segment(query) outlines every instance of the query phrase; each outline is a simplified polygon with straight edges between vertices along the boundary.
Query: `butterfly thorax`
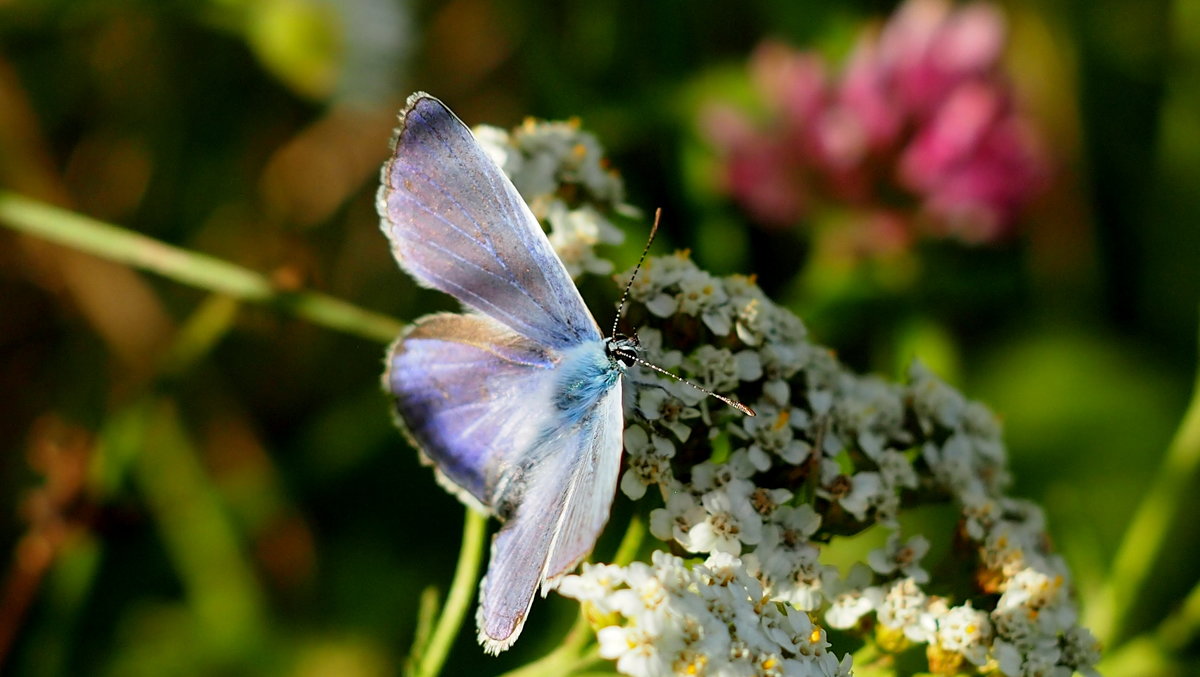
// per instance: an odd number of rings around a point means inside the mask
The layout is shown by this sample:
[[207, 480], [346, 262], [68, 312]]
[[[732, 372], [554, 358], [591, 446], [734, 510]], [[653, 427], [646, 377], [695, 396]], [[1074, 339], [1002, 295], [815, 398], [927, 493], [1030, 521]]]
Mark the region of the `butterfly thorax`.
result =
[[558, 368], [559, 373], [553, 401], [556, 408], [567, 422], [574, 423], [582, 419], [610, 389], [616, 385], [625, 369], [625, 364], [611, 354], [609, 348], [609, 340], [584, 343], [565, 352]]

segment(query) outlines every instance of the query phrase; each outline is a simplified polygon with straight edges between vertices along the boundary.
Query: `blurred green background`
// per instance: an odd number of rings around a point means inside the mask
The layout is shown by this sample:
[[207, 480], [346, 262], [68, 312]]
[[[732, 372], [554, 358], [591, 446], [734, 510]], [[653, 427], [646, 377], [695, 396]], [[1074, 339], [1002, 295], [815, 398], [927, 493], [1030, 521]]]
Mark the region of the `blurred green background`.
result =
[[[895, 4], [881, 1], [639, 2], [632, 0], [406, 2], [402, 0], [210, 0], [198, 2], [8, 0], [0, 3], [0, 186], [259, 270], [284, 289], [312, 288], [406, 321], [451, 304], [399, 273], [378, 230], [373, 199], [394, 116], [409, 92], [423, 88], [447, 102], [469, 124], [517, 125], [523, 117], [578, 118], [601, 139], [637, 207], [665, 209], [659, 252], [683, 246], [714, 273], [757, 272], [769, 293], [802, 313], [816, 337], [857, 369], [897, 376], [914, 354], [1004, 418], [1016, 482], [1015, 492], [1046, 505], [1055, 542], [1072, 566], [1085, 614], [1186, 404], [1195, 369], [1200, 270], [1200, 1], [1069, 0], [1000, 3], [1009, 20], [1008, 73], [1055, 155], [1054, 187], [1025, 215], [1018, 238], [986, 248], [939, 243], [921, 249], [921, 269], [901, 292], [856, 283], [823, 294], [778, 255], [778, 237], [752, 230], [731, 202], [704, 189], [714, 163], [695, 127], [698, 106], [741, 77], [754, 45], [769, 37], [841, 59], [865, 21], [885, 17]], [[379, 385], [383, 346], [258, 307], [244, 306], [6, 230], [0, 230], [0, 528], [6, 557], [0, 611], [0, 671], [23, 675], [397, 675], [412, 640], [421, 589], [450, 582], [463, 514], [393, 429]], [[1153, 629], [1200, 577], [1200, 523], [1180, 520], [1122, 639]], [[554, 646], [574, 609], [554, 598], [533, 616], [520, 644], [499, 659], [484, 658], [467, 623], [446, 674], [495, 674], [518, 666]], [[1200, 667], [1193, 628], [1169, 664], [1142, 664], [1134, 674], [1194, 674]], [[625, 246], [607, 251], [621, 268], [633, 262], [647, 225], [631, 222]], [[1195, 516], [1200, 505], [1193, 496], [1178, 513]]]

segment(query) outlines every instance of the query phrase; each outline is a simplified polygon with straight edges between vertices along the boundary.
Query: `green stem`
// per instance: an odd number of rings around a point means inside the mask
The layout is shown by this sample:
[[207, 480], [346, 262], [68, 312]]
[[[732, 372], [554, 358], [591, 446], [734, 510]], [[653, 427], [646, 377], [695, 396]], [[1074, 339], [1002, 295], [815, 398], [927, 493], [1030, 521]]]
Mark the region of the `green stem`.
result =
[[635, 559], [642, 544], [646, 533], [646, 525], [639, 515], [635, 514], [630, 519], [629, 524], [616, 553], [613, 558], [613, 563], [620, 566], [625, 566]]
[[437, 588], [431, 585], [423, 590], [419, 600], [416, 627], [411, 651], [404, 664], [403, 674], [408, 675], [414, 674], [418, 663], [422, 657], [422, 653], [429, 642], [440, 607]]
[[129, 409], [132, 416], [142, 415], [140, 438], [126, 438], [124, 442], [136, 445], [121, 454], [132, 459], [133, 478], [154, 519], [160, 537], [182, 583], [199, 629], [196, 639], [220, 657], [248, 656], [269, 634], [267, 601], [234, 523], [202, 463], [199, 452], [184, 427], [178, 407], [168, 398], [147, 396]]
[[1172, 653], [1182, 653], [1186, 647], [1192, 644], [1200, 633], [1200, 583], [1196, 583], [1181, 605], [1161, 623], [1155, 633], [1155, 638]]
[[1136, 600], [1142, 597], [1144, 587], [1173, 528], [1178, 507], [1184, 504], [1185, 495], [1194, 484], [1200, 464], [1200, 370], [1198, 370], [1191, 402], [1159, 468], [1156, 476], [1129, 524], [1115, 558], [1112, 570], [1099, 597], [1099, 602], [1091, 614], [1090, 625], [1105, 646], [1115, 646]]
[[584, 652], [592, 637], [590, 624], [582, 610], [558, 648], [536, 660], [502, 675], [502, 677], [559, 677], [571, 674], [574, 670], [590, 665], [598, 654], [598, 648], [593, 646], [590, 651]]
[[326, 327], [382, 342], [392, 341], [404, 326], [390, 317], [368, 311], [331, 296], [311, 291], [287, 291], [276, 288], [266, 276], [223, 260], [170, 245], [129, 230], [6, 191], [0, 191], [0, 221], [17, 230], [107, 259], [153, 272], [181, 283], [229, 296], [240, 300], [266, 304]]
[[468, 508], [466, 512], [462, 541], [455, 572], [446, 601], [428, 644], [421, 648], [412, 677], [434, 677], [439, 674], [462, 624], [475, 591], [486, 538], [486, 517]]

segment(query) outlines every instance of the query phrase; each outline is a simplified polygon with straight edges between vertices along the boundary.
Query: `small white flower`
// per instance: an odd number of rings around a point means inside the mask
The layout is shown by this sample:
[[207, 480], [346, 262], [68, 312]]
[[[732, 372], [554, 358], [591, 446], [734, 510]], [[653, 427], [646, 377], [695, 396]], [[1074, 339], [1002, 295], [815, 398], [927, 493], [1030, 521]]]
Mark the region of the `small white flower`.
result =
[[904, 454], [892, 449], [887, 449], [878, 453], [875, 459], [879, 467], [880, 475], [887, 486], [895, 488], [900, 487], [916, 489], [920, 483], [912, 464]]
[[991, 624], [986, 613], [972, 608], [969, 602], [964, 605], [951, 608], [948, 612], [938, 618], [936, 625], [936, 643], [944, 649], [961, 654], [967, 660], [977, 666], [983, 665], [988, 660], [988, 651], [992, 637]]
[[1065, 580], [1060, 576], [1052, 576], [1044, 572], [1031, 568], [1025, 568], [1010, 579], [1001, 598], [997, 603], [997, 608], [1001, 609], [1020, 606], [1038, 610], [1043, 609], [1057, 603], [1065, 591]]
[[909, 539], [904, 545], [900, 545], [900, 534], [894, 531], [888, 538], [887, 544], [884, 548], [872, 550], [868, 555], [867, 561], [870, 567], [880, 574], [887, 576], [895, 574], [909, 578], [919, 584], [929, 582], [929, 574], [920, 567], [920, 560], [927, 553], [930, 546], [928, 539], [921, 535], [916, 535]]
[[757, 470], [750, 458], [747, 451], [739, 449], [731, 454], [724, 463], [715, 463], [710, 460], [693, 466], [691, 486], [694, 490], [702, 493], [726, 487], [739, 494], [748, 496], [756, 486], [748, 480]]
[[671, 494], [667, 499], [665, 507], [652, 510], [650, 516], [650, 532], [657, 538], [664, 541], [673, 540], [682, 544], [689, 542], [689, 531], [697, 524], [705, 520], [708, 514], [691, 493], [684, 491]]
[[679, 290], [677, 306], [680, 313], [701, 317], [707, 327], [717, 335], [722, 336], [729, 334], [732, 328], [732, 309], [727, 303], [728, 297], [723, 286], [712, 275], [697, 268], [682, 275], [678, 283]]
[[761, 347], [759, 352], [763, 360], [764, 374], [768, 379], [785, 383], [805, 366], [804, 356], [808, 353], [801, 346], [784, 343], [770, 343]]
[[772, 516], [782, 506], [792, 499], [793, 493], [786, 489], [768, 489], [764, 487], [758, 487], [751, 492], [749, 498], [751, 506], [757, 513], [765, 518]]
[[1000, 672], [1007, 676], [1020, 676], [1023, 657], [1019, 649], [1013, 644], [1003, 640], [997, 640], [992, 643], [991, 650], [991, 658], [995, 661]]
[[786, 607], [787, 619], [786, 627], [790, 635], [789, 639], [797, 654], [807, 657], [816, 657], [824, 654], [830, 646], [825, 631], [818, 626], [814, 626], [807, 612]]
[[900, 579], [887, 586], [882, 600], [877, 607], [876, 619], [885, 627], [902, 630], [905, 636], [916, 642], [928, 642], [931, 638], [930, 629], [922, 622], [928, 599], [913, 579]]
[[856, 431], [859, 446], [870, 459], [876, 460], [890, 439], [901, 439], [907, 436], [903, 429], [904, 419], [904, 407], [899, 389], [877, 378], [869, 377], [847, 377], [840, 379], [839, 398], [833, 414], [839, 426], [850, 431]]
[[678, 350], [671, 349], [664, 346], [662, 332], [657, 329], [645, 326], [638, 329], [636, 333], [641, 357], [647, 361], [667, 370], [676, 369], [682, 362], [682, 353]]
[[1020, 673], [1021, 677], [1072, 677], [1073, 669], [1059, 664], [1061, 657], [1061, 651], [1056, 642], [1052, 641], [1039, 642], [1036, 646], [1026, 648]]
[[743, 544], [750, 545], [757, 544], [761, 538], [762, 520], [750, 505], [747, 494], [732, 493], [727, 489], [714, 491], [702, 495], [701, 502], [708, 514], [706, 519], [689, 530], [685, 547], [694, 552], [722, 552], [737, 555], [741, 553]]
[[554, 199], [546, 210], [545, 222], [549, 225], [548, 239], [572, 278], [577, 278], [584, 272], [595, 274], [609, 274], [613, 267], [611, 261], [596, 256], [595, 247], [599, 244], [619, 244], [623, 234], [618, 230], [594, 208], [587, 204], [575, 209], [569, 209], [560, 200]]
[[[644, 304], [651, 314], [658, 317], [670, 317], [678, 310], [678, 301], [675, 294], [669, 291], [685, 274], [697, 268], [685, 253], [679, 252], [674, 255], [662, 257], [650, 257], [645, 260], [639, 274], [633, 281], [629, 288], [630, 298]], [[632, 268], [613, 277], [622, 286], [628, 283], [633, 272]]]
[[667, 659], [682, 648], [677, 636], [667, 630], [664, 616], [656, 614], [642, 614], [637, 617], [636, 621], [626, 626], [609, 626], [600, 629], [597, 633], [599, 655], [608, 659], [615, 659], [619, 671], [632, 677], [658, 677], [669, 672], [671, 667]]
[[961, 421], [966, 407], [966, 402], [962, 395], [939, 379], [919, 361], [914, 361], [909, 370], [909, 391], [913, 401], [914, 410], [918, 417], [918, 422], [926, 432], [932, 431], [936, 425], [948, 429], [956, 429]]
[[715, 392], [726, 392], [735, 389], [741, 381], [754, 381], [762, 376], [761, 360], [756, 352], [748, 350], [741, 351], [736, 354], [727, 349], [705, 344], [698, 348], [690, 357], [691, 372], [697, 383]]
[[966, 437], [959, 433], [954, 433], [940, 446], [932, 442], [926, 442], [922, 448], [922, 454], [938, 481], [955, 495], [986, 495], [990, 493], [978, 470], [970, 444]]
[[823, 416], [828, 414], [833, 405], [834, 398], [832, 392], [828, 390], [818, 389], [811, 389], [808, 393], [808, 399], [812, 412], [817, 416]]
[[875, 610], [878, 603], [882, 600], [883, 594], [881, 589], [876, 587], [844, 592], [834, 598], [825, 615], [826, 622], [832, 627], [840, 629], [848, 629], [856, 625], [863, 616]]
[[880, 475], [876, 472], [864, 471], [855, 474], [849, 478], [850, 484], [850, 490], [838, 499], [841, 506], [859, 521], [865, 521], [868, 509], [881, 503], [884, 495], [888, 493]]
[[758, 668], [755, 661], [756, 655], [744, 641], [735, 640], [730, 643], [730, 648], [725, 661], [714, 673], [720, 677], [758, 677]]
[[874, 576], [871, 569], [860, 562], [856, 562], [847, 573], [845, 579], [833, 581], [829, 587], [830, 606], [825, 614], [825, 620], [832, 628], [847, 629], [855, 626], [863, 616], [872, 611], [882, 602], [883, 592], [882, 588], [869, 586]]
[[613, 600], [612, 593], [625, 583], [625, 569], [616, 565], [584, 563], [580, 574], [564, 576], [559, 583], [557, 590], [562, 595], [583, 601], [593, 602], [603, 613], [608, 613], [616, 609], [611, 604]]
[[1091, 632], [1086, 628], [1075, 626], [1066, 631], [1062, 638], [1062, 660], [1063, 664], [1086, 675], [1098, 677], [1098, 673], [1094, 670], [1094, 666], [1100, 659], [1100, 644]]
[[629, 618], [637, 618], [645, 612], [664, 612], [670, 600], [670, 592], [657, 576], [657, 571], [645, 562], [633, 562], [625, 569], [625, 581], [628, 587], [612, 593], [612, 606], [620, 613]]
[[671, 658], [671, 670], [669, 674], [678, 675], [694, 675], [698, 676], [711, 674], [709, 668], [711, 661], [708, 649], [700, 650], [687, 645]]
[[770, 521], [764, 528], [764, 542], [776, 547], [787, 549], [797, 548], [808, 543], [813, 534], [819, 529], [822, 519], [820, 515], [816, 513], [811, 504], [805, 503], [795, 506], [784, 506], [775, 511], [772, 515]]
[[535, 201], [537, 197], [555, 192], [563, 185], [576, 185], [588, 200], [617, 207], [624, 201], [623, 183], [618, 175], [603, 166], [604, 156], [600, 144], [594, 135], [581, 129], [577, 121], [559, 122], [540, 122], [528, 120], [512, 132], [510, 142], [525, 159], [520, 170], [510, 175], [521, 194], [529, 201]]
[[847, 652], [839, 662], [833, 654], [827, 653], [821, 657], [822, 669], [822, 677], [852, 677], [853, 673], [853, 656]]
[[694, 392], [694, 388], [675, 381], [669, 382], [658, 381], [655, 385], [641, 384], [638, 393], [638, 411], [649, 421], [656, 422], [671, 431], [683, 443], [689, 439], [694, 426], [688, 423], [701, 416], [700, 411], [675, 395], [678, 388], [677, 384]]
[[621, 479], [620, 488], [631, 500], [637, 500], [643, 497], [648, 485], [668, 485], [672, 477], [670, 459], [674, 456], [675, 448], [668, 439], [649, 433], [640, 426], [635, 425], [625, 429], [624, 444], [626, 451], [626, 461], [628, 468]]
[[1004, 465], [1007, 456], [1002, 439], [1002, 429], [999, 419], [987, 407], [975, 402], [969, 402], [963, 414], [963, 429], [971, 436], [975, 443], [975, 447], [980, 455], [996, 465]]
[[761, 459], [758, 465], [761, 472], [769, 468], [770, 456], [775, 456], [792, 465], [799, 465], [809, 457], [811, 450], [809, 443], [796, 437], [791, 421], [794, 413], [803, 416], [799, 409], [790, 408], [776, 409], [764, 407], [755, 417], [745, 417], [742, 426], [753, 442], [747, 451], [751, 456]]
[[748, 561], [758, 562], [751, 570], [764, 581], [764, 586], [769, 588], [772, 597], [806, 611], [817, 609], [825, 600], [825, 591], [837, 578], [836, 567], [821, 564], [819, 560], [820, 550], [815, 545], [805, 544], [789, 550], [777, 548], [760, 548], [747, 557]]
[[683, 560], [666, 552], [656, 550], [651, 555], [651, 563], [657, 576], [663, 583], [667, 590], [677, 597], [690, 595], [689, 588], [694, 583], [691, 571], [684, 564]]
[[766, 402], [777, 408], [783, 408], [789, 406], [790, 400], [790, 387], [787, 381], [779, 378], [765, 381], [763, 387], [763, 394]]
[[988, 495], [981, 493], [969, 493], [961, 496], [965, 530], [970, 538], [980, 542], [993, 527], [1000, 516], [1001, 510], [999, 503]]

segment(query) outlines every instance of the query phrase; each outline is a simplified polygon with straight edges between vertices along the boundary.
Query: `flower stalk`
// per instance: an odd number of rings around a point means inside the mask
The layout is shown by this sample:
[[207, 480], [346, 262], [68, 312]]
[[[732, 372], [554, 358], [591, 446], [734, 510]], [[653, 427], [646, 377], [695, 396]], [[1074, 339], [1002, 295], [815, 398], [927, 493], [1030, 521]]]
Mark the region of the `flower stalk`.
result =
[[[1107, 645], [1118, 645], [1120, 635], [1127, 625], [1129, 615], [1148, 581], [1177, 520], [1179, 507], [1185, 504], [1185, 495], [1195, 484], [1200, 465], [1200, 368], [1198, 368], [1191, 401], [1159, 467], [1158, 472], [1128, 526], [1104, 586], [1092, 611], [1090, 621], [1101, 641]], [[1191, 631], [1193, 635], [1200, 620], [1200, 613], [1193, 613]], [[1188, 598], [1197, 600], [1190, 608], [1200, 607], [1200, 594], [1194, 593]]]
[[478, 581], [479, 571], [486, 539], [486, 517], [468, 508], [465, 513], [462, 541], [454, 576], [445, 603], [427, 643], [422, 646], [415, 646], [412, 655], [413, 666], [409, 677], [434, 677], [440, 673], [470, 607]]
[[8, 191], [0, 191], [0, 222], [16, 230], [107, 259], [158, 274], [177, 282], [245, 301], [264, 304], [322, 326], [383, 343], [390, 342], [401, 332], [403, 325], [394, 319], [356, 306], [343, 300], [319, 292], [286, 290], [278, 287], [265, 275], [217, 258], [170, 245], [138, 233]]

